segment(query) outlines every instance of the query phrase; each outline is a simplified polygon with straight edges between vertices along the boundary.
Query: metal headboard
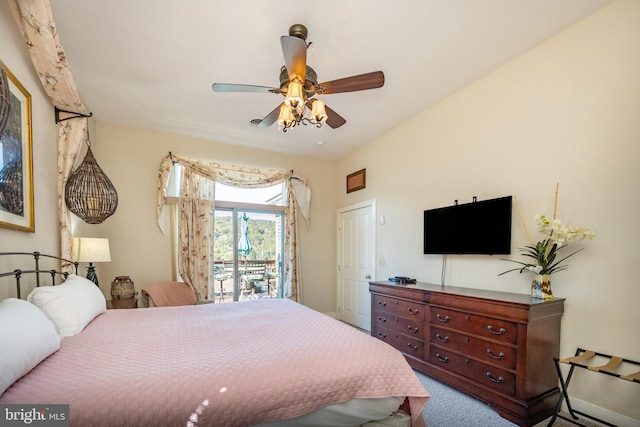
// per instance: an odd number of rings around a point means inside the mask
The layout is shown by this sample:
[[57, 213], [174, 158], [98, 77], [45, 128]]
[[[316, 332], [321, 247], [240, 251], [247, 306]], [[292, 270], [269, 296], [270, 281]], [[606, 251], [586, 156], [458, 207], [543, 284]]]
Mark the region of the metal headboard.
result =
[[34, 252], [1, 252], [0, 256], [31, 256], [34, 260], [34, 269], [15, 269], [9, 272], [0, 273], [0, 278], [10, 276], [14, 276], [16, 280], [16, 287], [17, 297], [21, 299], [21, 279], [23, 274], [35, 274], [36, 283], [36, 287], [40, 287], [40, 274], [46, 274], [51, 277], [50, 285], [56, 285], [56, 277], [63, 277], [65, 280], [70, 273], [54, 269], [40, 269], [40, 258], [47, 258], [67, 263], [74, 266], [76, 276], [78, 273], [78, 267], [79, 263], [74, 261], [51, 255], [43, 254], [37, 251]]

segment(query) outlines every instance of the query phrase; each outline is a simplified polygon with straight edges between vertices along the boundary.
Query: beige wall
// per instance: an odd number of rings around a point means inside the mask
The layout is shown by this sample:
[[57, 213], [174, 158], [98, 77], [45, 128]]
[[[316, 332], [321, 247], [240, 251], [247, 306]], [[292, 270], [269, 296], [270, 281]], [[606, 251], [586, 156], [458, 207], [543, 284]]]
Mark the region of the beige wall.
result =
[[335, 248], [333, 234], [326, 231], [334, 228], [336, 167], [335, 163], [227, 145], [205, 140], [166, 133], [126, 127], [97, 121], [96, 130], [92, 139], [97, 147], [95, 153], [98, 163], [112, 181], [118, 191], [119, 205], [115, 214], [100, 225], [89, 225], [79, 222], [74, 230], [75, 235], [109, 237], [113, 262], [97, 265], [103, 291], [108, 295], [110, 283], [116, 275], [130, 275], [138, 289], [156, 281], [172, 279], [171, 238], [162, 234], [156, 222], [157, 174], [161, 159], [170, 151], [180, 155], [230, 164], [282, 169], [287, 170], [293, 169], [309, 179], [312, 191], [311, 208], [311, 223], [309, 227], [303, 222], [299, 223], [299, 233], [304, 304], [324, 312], [334, 311], [335, 302], [334, 281]]
[[[54, 121], [54, 110], [42, 87], [34, 70], [20, 34], [7, 6], [6, 2], [0, 2], [0, 59], [11, 71], [31, 95], [32, 107], [33, 164], [34, 186], [35, 233], [31, 233], [0, 228], [0, 252], [13, 251], [23, 251], [30, 252], [38, 250], [44, 253], [59, 253], [59, 235], [58, 231], [56, 167], [57, 151], [57, 127]], [[0, 257], [0, 271], [6, 271], [5, 267], [7, 262], [6, 257]], [[8, 286], [0, 286], [0, 299], [7, 295]]]
[[[596, 239], [583, 245], [585, 250], [569, 260], [569, 271], [552, 276], [553, 294], [566, 299], [562, 328], [561, 354], [570, 355], [580, 346], [639, 360], [640, 346], [637, 329], [640, 324], [640, 288], [637, 277], [640, 206], [640, 119], [640, 1], [626, 0], [615, 3], [406, 122], [338, 162], [340, 176], [367, 167], [367, 189], [346, 195], [341, 180], [336, 187], [339, 207], [375, 197], [379, 215], [386, 215], [386, 224], [377, 228], [377, 256], [386, 266], [378, 266], [377, 277], [383, 279], [393, 275], [408, 275], [427, 282], [440, 283], [442, 257], [422, 255], [422, 210], [453, 204], [454, 199], [469, 203], [474, 195], [480, 200], [506, 195], [516, 195], [530, 234], [537, 235], [532, 219], [536, 213], [553, 214], [555, 182], [560, 182], [558, 218], [573, 224], [590, 227], [599, 233]], [[513, 265], [492, 256], [448, 256], [446, 284], [527, 294], [532, 276], [515, 273], [497, 277]], [[573, 376], [572, 395], [640, 421], [640, 390], [636, 384], [582, 371]], [[527, 244], [519, 219], [514, 212], [513, 223], [512, 258], [518, 259], [517, 248]]]

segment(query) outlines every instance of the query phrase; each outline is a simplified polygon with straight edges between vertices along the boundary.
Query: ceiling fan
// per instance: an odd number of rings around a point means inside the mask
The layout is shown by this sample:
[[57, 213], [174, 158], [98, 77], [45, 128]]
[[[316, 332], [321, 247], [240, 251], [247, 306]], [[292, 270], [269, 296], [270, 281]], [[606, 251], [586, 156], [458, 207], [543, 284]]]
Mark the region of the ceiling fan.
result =
[[[304, 25], [296, 24], [289, 28], [289, 36], [281, 36], [281, 43], [285, 64], [280, 70], [280, 88], [242, 84], [212, 83], [213, 92], [240, 92], [273, 93], [283, 95], [286, 99], [264, 118], [251, 120], [252, 124], [257, 127], [268, 127], [277, 121], [280, 129], [286, 131], [301, 123], [314, 125], [321, 128], [324, 123], [335, 129], [345, 124], [346, 120], [315, 96], [366, 90], [383, 87], [384, 83], [384, 75], [382, 71], [377, 71], [321, 83], [317, 83], [317, 74], [311, 67], [306, 64], [306, 54], [309, 44], [306, 43], [307, 29]], [[309, 117], [304, 117], [307, 109], [311, 111]]]

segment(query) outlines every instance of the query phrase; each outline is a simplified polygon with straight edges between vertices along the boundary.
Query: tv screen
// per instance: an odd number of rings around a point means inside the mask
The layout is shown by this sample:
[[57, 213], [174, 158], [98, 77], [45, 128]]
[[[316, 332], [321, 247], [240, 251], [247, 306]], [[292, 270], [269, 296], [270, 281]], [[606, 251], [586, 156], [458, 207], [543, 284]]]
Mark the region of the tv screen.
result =
[[511, 254], [511, 236], [512, 196], [498, 198], [428, 210], [424, 210], [424, 254]]

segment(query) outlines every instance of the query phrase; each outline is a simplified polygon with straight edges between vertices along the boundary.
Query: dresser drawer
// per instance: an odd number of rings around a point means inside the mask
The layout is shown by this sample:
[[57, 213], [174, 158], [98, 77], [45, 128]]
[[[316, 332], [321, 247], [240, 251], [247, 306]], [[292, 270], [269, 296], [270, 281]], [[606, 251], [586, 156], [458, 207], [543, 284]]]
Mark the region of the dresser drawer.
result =
[[424, 357], [424, 341], [420, 339], [413, 337], [379, 326], [374, 326], [372, 336], [373, 336], [386, 342], [402, 352], [421, 359]]
[[424, 327], [424, 321], [414, 318], [401, 317], [394, 314], [378, 310], [373, 313], [373, 324], [379, 326], [399, 332], [410, 336], [414, 336], [419, 339], [423, 339]]
[[425, 305], [413, 302], [378, 295], [374, 295], [373, 307], [375, 311], [381, 310], [403, 317], [411, 318], [420, 321], [424, 320]]
[[513, 344], [517, 343], [517, 324], [513, 322], [461, 312], [453, 310], [444, 309], [436, 306], [431, 306], [430, 323], [435, 326], [439, 326], [454, 329], [460, 332], [477, 335], [481, 337], [500, 341]]
[[461, 355], [436, 346], [431, 345], [429, 353], [429, 362], [444, 369], [457, 373], [497, 391], [504, 394], [515, 395], [516, 375], [508, 371], [478, 362]]
[[[386, 281], [370, 283], [371, 307], [371, 330], [373, 335], [400, 350], [406, 357], [413, 368], [433, 378], [485, 402], [517, 426], [536, 426], [554, 414], [561, 393], [552, 360], [559, 355], [561, 318], [564, 310], [564, 300], [557, 298], [549, 301], [534, 299], [527, 295], [422, 283], [400, 285]], [[410, 326], [419, 328], [417, 333], [408, 333]]]
[[437, 345], [445, 349], [449, 349], [494, 365], [507, 369], [516, 369], [516, 348], [501, 344], [477, 338], [461, 333], [435, 327], [430, 327], [430, 338], [429, 342]]

